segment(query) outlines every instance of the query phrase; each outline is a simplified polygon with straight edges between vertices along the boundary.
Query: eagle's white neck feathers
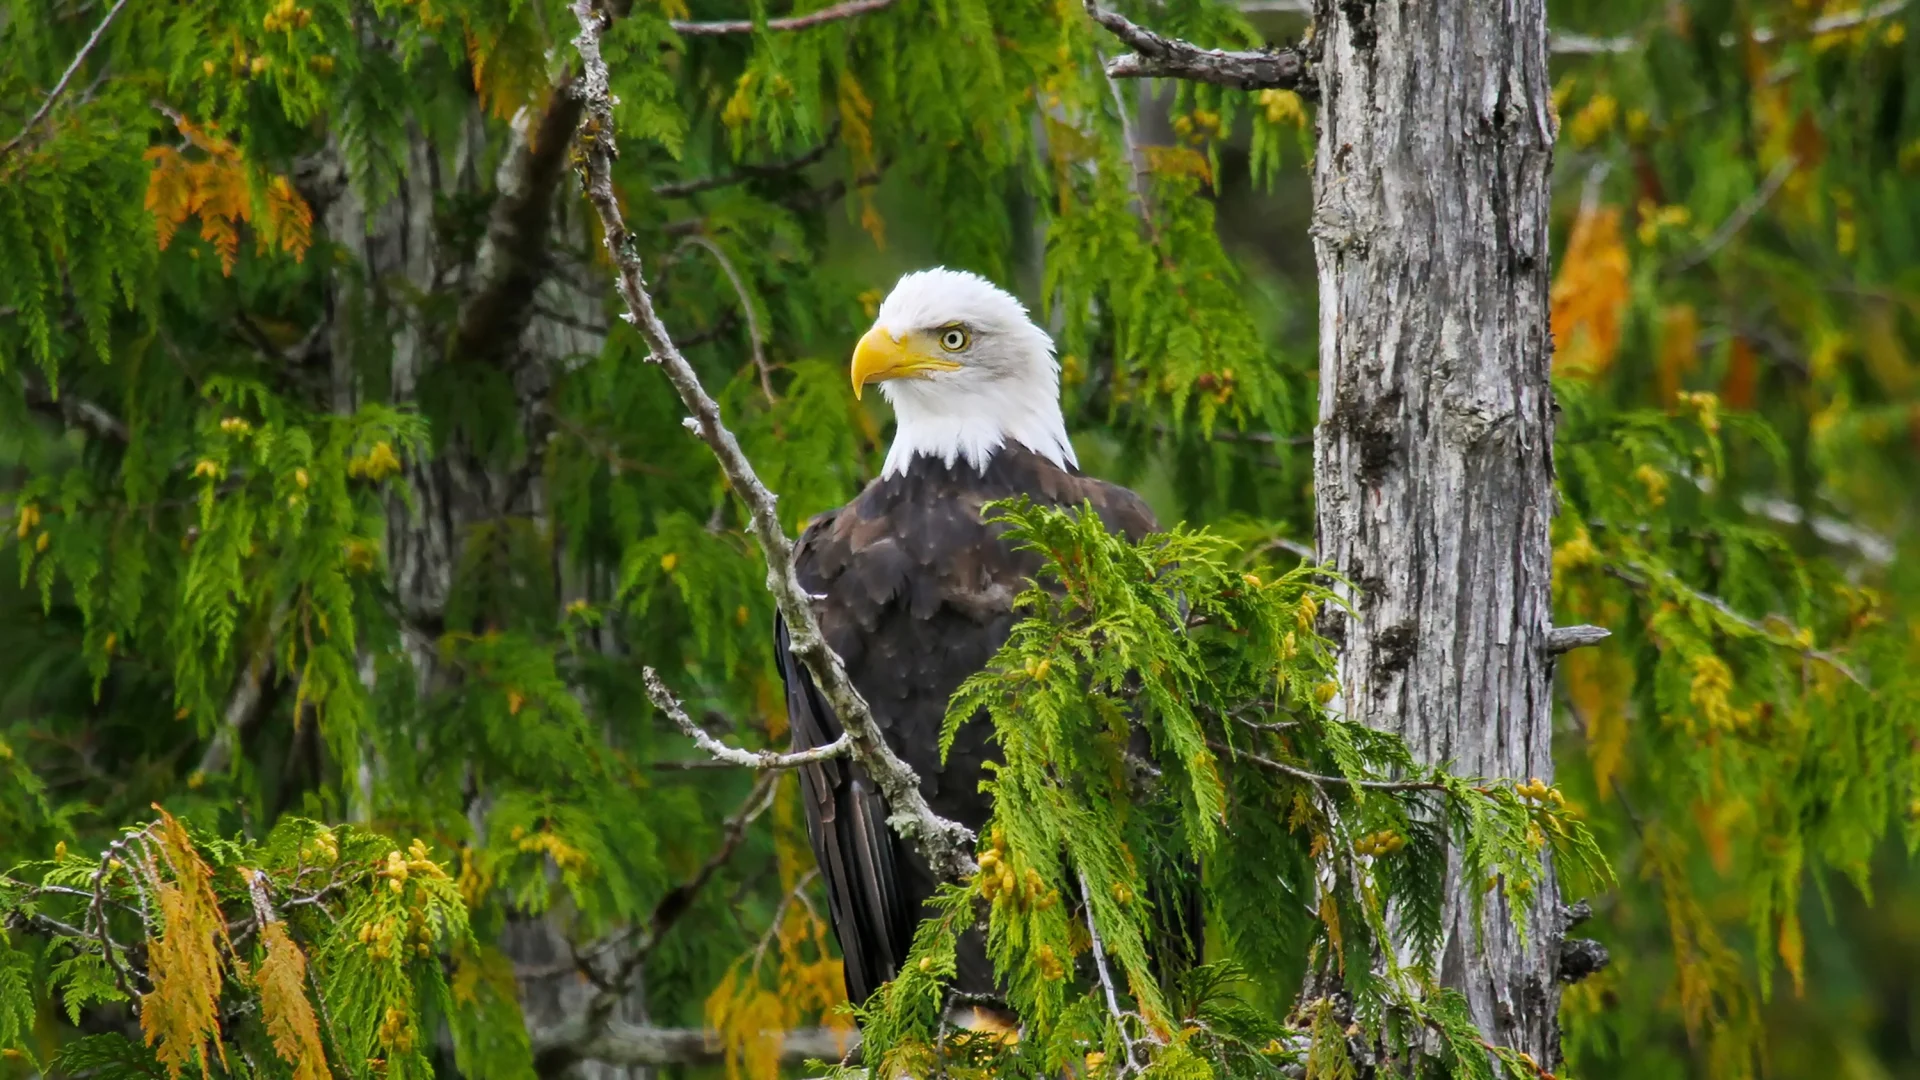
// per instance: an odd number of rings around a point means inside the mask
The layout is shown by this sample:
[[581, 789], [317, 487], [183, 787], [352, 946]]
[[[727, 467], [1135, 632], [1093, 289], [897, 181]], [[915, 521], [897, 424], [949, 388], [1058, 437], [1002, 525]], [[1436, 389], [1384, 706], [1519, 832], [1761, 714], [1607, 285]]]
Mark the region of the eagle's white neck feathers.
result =
[[983, 473], [995, 452], [1008, 442], [1016, 442], [1063, 468], [1078, 465], [1059, 404], [1059, 369], [1050, 335], [1033, 323], [1019, 300], [975, 274], [938, 268], [905, 275], [881, 305], [874, 324], [897, 340], [911, 334], [932, 341], [947, 327], [962, 326], [970, 339], [966, 350], [952, 354], [961, 367], [922, 378], [892, 380], [878, 384], [896, 412], [897, 430], [882, 472], [883, 479], [904, 472], [916, 456], [928, 455], [949, 466], [962, 459]]

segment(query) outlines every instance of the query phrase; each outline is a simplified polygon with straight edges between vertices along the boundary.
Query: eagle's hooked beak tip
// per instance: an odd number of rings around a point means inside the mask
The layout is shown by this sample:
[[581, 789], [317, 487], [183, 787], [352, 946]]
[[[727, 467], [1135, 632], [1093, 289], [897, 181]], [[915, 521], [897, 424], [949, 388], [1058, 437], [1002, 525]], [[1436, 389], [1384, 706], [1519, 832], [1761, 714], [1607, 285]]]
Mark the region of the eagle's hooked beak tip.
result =
[[910, 360], [902, 346], [885, 327], [876, 325], [863, 336], [857, 345], [853, 355], [850, 373], [855, 400], [861, 400], [864, 387], [868, 382], [875, 382], [898, 376]]

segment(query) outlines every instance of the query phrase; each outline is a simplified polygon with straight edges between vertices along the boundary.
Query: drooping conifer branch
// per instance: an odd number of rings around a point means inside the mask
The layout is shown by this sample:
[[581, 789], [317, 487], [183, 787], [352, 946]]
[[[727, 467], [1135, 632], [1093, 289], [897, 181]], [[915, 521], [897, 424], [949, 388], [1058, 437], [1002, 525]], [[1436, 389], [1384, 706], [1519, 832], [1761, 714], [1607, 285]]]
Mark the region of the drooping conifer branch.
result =
[[609, 74], [600, 47], [603, 22], [590, 0], [574, 0], [572, 7], [582, 29], [574, 41], [585, 68], [574, 89], [582, 98], [585, 114], [579, 137], [579, 157], [586, 194], [601, 218], [619, 292], [629, 311], [624, 316], [648, 344], [650, 360], [660, 366], [691, 415], [685, 424], [711, 448], [731, 486], [745, 504], [768, 569], [767, 584], [789, 634], [791, 652], [801, 660], [833, 708], [848, 737], [852, 755], [873, 778], [892, 810], [891, 825], [917, 848], [941, 877], [959, 881], [976, 869], [970, 851], [974, 838], [971, 830], [935, 815], [921, 794], [916, 774], [888, 748], [866, 702], [852, 685], [842, 663], [823, 638], [808, 599], [792, 568], [793, 546], [778, 521], [775, 496], [764, 485], [690, 365], [673, 342], [646, 289], [637, 242], [627, 227], [613, 188], [612, 165], [616, 152]]
[[[846, 1], [817, 11], [799, 15], [768, 19], [764, 25], [768, 31], [793, 31], [806, 29], [884, 9], [892, 5], [896, 0], [844, 0]], [[685, 36], [717, 36], [754, 33], [759, 27], [751, 20], [698, 21], [674, 20], [669, 23], [675, 32]]]
[[1084, 0], [1089, 16], [1123, 42], [1133, 53], [1108, 60], [1104, 69], [1109, 78], [1176, 78], [1249, 90], [1266, 89], [1304, 89], [1308, 83], [1306, 58], [1295, 48], [1271, 48], [1259, 50], [1231, 50], [1209, 49], [1159, 34], [1099, 6], [1096, 0]]

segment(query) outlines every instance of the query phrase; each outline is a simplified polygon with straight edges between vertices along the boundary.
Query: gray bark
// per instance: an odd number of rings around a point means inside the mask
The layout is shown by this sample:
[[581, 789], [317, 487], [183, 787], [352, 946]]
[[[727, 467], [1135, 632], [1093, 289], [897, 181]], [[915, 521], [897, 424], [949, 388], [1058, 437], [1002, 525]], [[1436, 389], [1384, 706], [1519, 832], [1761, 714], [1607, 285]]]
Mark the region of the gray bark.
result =
[[[327, 233], [355, 257], [335, 278], [329, 396], [333, 409], [350, 412], [362, 401], [361, 365], [385, 352], [392, 401], [417, 403], [422, 381], [435, 365], [449, 362], [449, 337], [431, 326], [407, 298], [451, 291], [466, 298], [451, 336], [451, 355], [463, 362], [497, 364], [512, 380], [527, 457], [507, 463], [480, 455], [463, 439], [437, 432], [433, 454], [402, 462], [414, 505], [392, 497], [387, 504], [386, 572], [405, 627], [404, 642], [422, 698], [445, 691], [455, 676], [441, 665], [436, 647], [463, 544], [475, 526], [513, 516], [542, 521], [548, 511], [539, 461], [548, 434], [547, 401], [555, 373], [574, 357], [599, 354], [605, 336], [583, 328], [604, 324], [601, 298], [551, 274], [551, 246], [581, 234], [554, 223], [552, 212], [577, 111], [563, 92], [553, 110], [518, 118], [503, 150], [475, 104], [451, 146], [414, 131], [394, 195], [375, 208], [345, 184], [323, 203]], [[595, 990], [570, 971], [565, 905], [543, 916], [512, 920], [499, 944], [522, 972], [520, 1004], [536, 1044], [575, 1024]], [[488, 190], [482, 162], [498, 157], [492, 181], [496, 196], [486, 240], [470, 265], [453, 259], [437, 239], [435, 198]], [[645, 1060], [624, 1063], [573, 1061], [565, 1074], [589, 1080], [639, 1080], [649, 1074]], [[610, 1015], [615, 1022], [643, 1026], [648, 1019], [642, 982], [636, 974], [631, 990], [614, 1003]], [[359, 767], [359, 817], [369, 816], [380, 764], [369, 750]], [[475, 791], [469, 817], [481, 832], [490, 795]], [[358, 338], [376, 326], [391, 334], [376, 347]]]
[[[1315, 18], [1320, 98], [1314, 235], [1320, 294], [1320, 421], [1315, 440], [1318, 550], [1358, 587], [1356, 618], [1330, 611], [1323, 629], [1341, 645], [1341, 704], [1349, 716], [1405, 736], [1417, 757], [1467, 774], [1551, 780], [1549, 524], [1554, 505], [1548, 304], [1548, 186], [1552, 141], [1544, 0], [1454, 0], [1438, 3], [1319, 0]], [[1447, 903], [1439, 982], [1464, 993], [1485, 1036], [1550, 1066], [1558, 1057], [1556, 972], [1563, 919], [1550, 881], [1526, 915], [1532, 944], [1523, 949], [1501, 902], [1490, 902], [1481, 926], [1473, 925], [1470, 899], [1481, 883], [1459, 881], [1457, 855]]]

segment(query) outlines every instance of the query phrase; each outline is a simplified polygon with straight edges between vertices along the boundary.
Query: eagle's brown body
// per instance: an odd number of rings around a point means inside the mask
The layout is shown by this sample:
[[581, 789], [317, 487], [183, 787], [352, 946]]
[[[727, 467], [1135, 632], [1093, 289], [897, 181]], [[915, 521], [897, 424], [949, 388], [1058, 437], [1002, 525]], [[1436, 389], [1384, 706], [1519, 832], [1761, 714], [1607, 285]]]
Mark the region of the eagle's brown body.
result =
[[[871, 483], [855, 501], [812, 522], [796, 547], [795, 566], [800, 583], [811, 595], [827, 643], [839, 654], [894, 751], [914, 769], [933, 811], [978, 830], [991, 814], [991, 799], [979, 790], [983, 764], [997, 755], [984, 720], [963, 726], [944, 764], [939, 753], [939, 734], [951, 694], [1004, 644], [1016, 620], [1012, 603], [1040, 568], [1037, 554], [1014, 550], [980, 517], [984, 503], [1021, 494], [1040, 504], [1070, 508], [1089, 502], [1109, 529], [1136, 539], [1155, 529], [1154, 517], [1135, 493], [1061, 467], [1015, 443], [996, 452], [983, 473], [961, 460], [951, 467], [921, 455], [901, 473]], [[885, 801], [856, 762], [836, 758], [801, 771], [809, 830], [830, 900], [834, 929], [843, 951], [848, 997], [859, 1003], [898, 972], [937, 882], [916, 851], [888, 829]], [[840, 736], [840, 724], [806, 672], [789, 654], [782, 626], [777, 644], [796, 750], [823, 745]], [[962, 939], [955, 990], [975, 995], [994, 993], [992, 973], [977, 933]]]

